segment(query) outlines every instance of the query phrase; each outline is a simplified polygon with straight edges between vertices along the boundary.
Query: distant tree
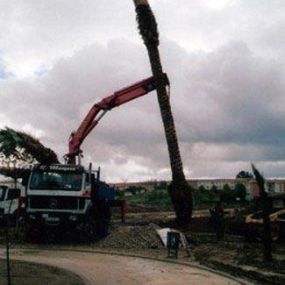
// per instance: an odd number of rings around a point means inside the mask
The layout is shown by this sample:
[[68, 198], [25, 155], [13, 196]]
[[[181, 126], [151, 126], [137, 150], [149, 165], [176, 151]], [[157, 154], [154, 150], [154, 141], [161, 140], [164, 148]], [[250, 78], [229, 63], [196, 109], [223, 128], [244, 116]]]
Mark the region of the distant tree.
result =
[[228, 184], [224, 184], [223, 189], [223, 191], [228, 191], [226, 192], [231, 191], [232, 191], [232, 190]]
[[206, 190], [204, 186], [202, 185], [200, 185], [198, 189], [199, 191], [204, 192]]
[[237, 198], [240, 198], [241, 202], [245, 202], [246, 196], [247, 195], [246, 191], [246, 187], [241, 183], [237, 183], [235, 187], [235, 194]]
[[125, 195], [126, 194], [122, 191], [116, 191], [115, 194], [117, 199], [124, 199]]
[[218, 187], [217, 186], [213, 184], [211, 188], [211, 192], [215, 192], [215, 194], [218, 190]]
[[128, 186], [130, 187], [126, 188], [125, 192], [128, 192], [132, 194], [133, 195], [135, 195], [137, 191], [137, 187], [135, 186]]
[[165, 181], [160, 181], [159, 186], [161, 189], [167, 189], [167, 182]]
[[234, 190], [230, 188], [228, 184], [225, 184], [223, 187], [223, 188], [220, 195], [221, 195], [221, 199], [223, 202], [227, 202], [230, 203], [235, 202], [236, 198], [236, 195]]
[[193, 206], [195, 207], [201, 203], [202, 198], [203, 194], [203, 190], [197, 189], [193, 189], [193, 194], [192, 192], [193, 198]]
[[167, 187], [167, 182], [165, 181], [159, 181], [155, 183], [154, 188], [156, 190], [165, 189], [166, 191]]
[[241, 170], [236, 176], [236, 178], [253, 178], [253, 177], [252, 173], [251, 173], [247, 171]]

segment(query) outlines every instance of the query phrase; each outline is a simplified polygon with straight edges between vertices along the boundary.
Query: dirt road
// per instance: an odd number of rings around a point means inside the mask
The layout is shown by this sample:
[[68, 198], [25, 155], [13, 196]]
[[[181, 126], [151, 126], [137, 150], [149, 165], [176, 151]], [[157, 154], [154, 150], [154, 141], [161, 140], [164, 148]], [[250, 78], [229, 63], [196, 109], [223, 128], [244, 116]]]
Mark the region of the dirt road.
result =
[[[14, 250], [11, 255], [13, 259], [42, 263], [55, 266], [69, 270], [81, 276], [87, 285], [98, 285], [102, 284], [115, 285], [135, 285], [139, 284], [144, 285], [172, 285], [176, 284], [183, 285], [195, 284], [212, 285], [238, 285], [240, 283], [205, 270], [174, 264], [138, 258], [112, 255], [106, 255], [93, 253], [62, 251], [32, 250]], [[4, 258], [4, 250], [0, 248], [0, 258]]]

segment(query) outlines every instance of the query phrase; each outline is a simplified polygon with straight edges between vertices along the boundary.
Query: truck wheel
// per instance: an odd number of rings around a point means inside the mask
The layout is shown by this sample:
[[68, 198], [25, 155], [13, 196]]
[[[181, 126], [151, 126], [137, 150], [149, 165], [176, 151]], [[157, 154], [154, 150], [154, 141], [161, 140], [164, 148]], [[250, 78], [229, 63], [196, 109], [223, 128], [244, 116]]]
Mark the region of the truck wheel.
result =
[[87, 240], [92, 242], [96, 240], [96, 233], [95, 226], [95, 222], [90, 219], [86, 220], [88, 221], [85, 221], [83, 229], [84, 233], [84, 237], [85, 236]]

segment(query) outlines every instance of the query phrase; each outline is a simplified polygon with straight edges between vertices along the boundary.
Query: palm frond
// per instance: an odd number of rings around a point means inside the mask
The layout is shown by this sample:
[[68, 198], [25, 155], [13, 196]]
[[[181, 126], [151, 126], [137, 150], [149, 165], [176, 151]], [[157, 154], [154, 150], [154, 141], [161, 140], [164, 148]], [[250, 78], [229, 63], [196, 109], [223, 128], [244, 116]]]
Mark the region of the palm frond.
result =
[[27, 158], [31, 161], [32, 158], [39, 163], [46, 164], [57, 163], [59, 162], [56, 153], [49, 148], [46, 148], [39, 140], [28, 134], [24, 132], [17, 131], [7, 127], [4, 129], [0, 130], [0, 151], [5, 157], [9, 157], [13, 156], [17, 159], [23, 159]]

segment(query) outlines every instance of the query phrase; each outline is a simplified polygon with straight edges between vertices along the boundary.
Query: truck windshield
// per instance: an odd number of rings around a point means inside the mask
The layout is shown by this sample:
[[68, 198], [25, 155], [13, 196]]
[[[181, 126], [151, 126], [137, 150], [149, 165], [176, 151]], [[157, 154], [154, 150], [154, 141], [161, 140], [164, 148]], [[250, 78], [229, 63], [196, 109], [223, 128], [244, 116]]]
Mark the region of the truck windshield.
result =
[[77, 191], [81, 189], [82, 179], [83, 176], [82, 173], [68, 172], [43, 171], [37, 171], [32, 173], [32, 175], [30, 185], [30, 189], [45, 190], [51, 189], [56, 190]]

